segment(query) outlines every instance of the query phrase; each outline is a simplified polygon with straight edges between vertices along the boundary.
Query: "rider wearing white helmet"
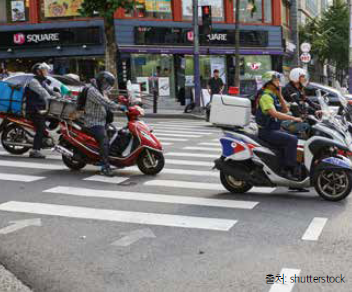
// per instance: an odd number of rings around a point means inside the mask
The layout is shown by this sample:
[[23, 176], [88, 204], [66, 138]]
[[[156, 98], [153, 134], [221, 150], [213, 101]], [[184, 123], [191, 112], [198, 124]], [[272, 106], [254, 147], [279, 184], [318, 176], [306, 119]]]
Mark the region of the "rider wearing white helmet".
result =
[[[307, 73], [305, 69], [299, 68], [295, 68], [290, 71], [289, 77], [290, 81], [283, 90], [283, 95], [285, 99], [290, 105], [290, 110], [293, 116], [302, 118], [308, 114], [319, 114], [320, 106], [307, 98], [304, 91], [304, 88], [308, 82]], [[288, 131], [293, 134], [300, 135], [306, 137], [310, 128], [309, 123], [299, 123], [291, 121], [285, 121], [282, 125], [284, 129]]]
[[44, 63], [37, 63], [31, 69], [34, 76], [30, 81], [26, 89], [26, 115], [28, 119], [32, 120], [36, 128], [36, 133], [34, 138], [33, 149], [30, 153], [30, 158], [46, 158], [40, 151], [42, 147], [42, 141], [44, 136], [45, 130], [45, 116], [41, 113], [46, 110], [48, 105], [48, 99], [50, 99], [50, 91], [46, 83], [49, 72], [51, 68], [48, 64]]

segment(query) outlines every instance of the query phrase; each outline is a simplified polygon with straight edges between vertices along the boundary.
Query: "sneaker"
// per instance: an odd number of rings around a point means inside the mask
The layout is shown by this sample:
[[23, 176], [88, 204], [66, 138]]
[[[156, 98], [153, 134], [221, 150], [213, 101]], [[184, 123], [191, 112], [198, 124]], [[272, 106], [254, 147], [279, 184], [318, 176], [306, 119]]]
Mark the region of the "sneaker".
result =
[[30, 158], [43, 159], [47, 158], [46, 157], [46, 156], [42, 154], [39, 150], [32, 150], [29, 155]]
[[106, 167], [102, 167], [101, 172], [102, 175], [109, 177], [114, 177], [114, 173], [112, 169], [110, 167], [104, 166]]

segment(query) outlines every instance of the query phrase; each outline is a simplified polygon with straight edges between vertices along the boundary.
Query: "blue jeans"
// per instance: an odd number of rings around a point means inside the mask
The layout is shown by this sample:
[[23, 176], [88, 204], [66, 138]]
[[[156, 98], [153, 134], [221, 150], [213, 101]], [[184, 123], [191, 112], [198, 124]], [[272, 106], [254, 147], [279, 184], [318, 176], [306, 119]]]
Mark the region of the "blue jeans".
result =
[[283, 121], [282, 124], [281, 124], [284, 129], [290, 133], [294, 134], [295, 135], [302, 134], [306, 134], [310, 128], [310, 126], [308, 123], [291, 121]]
[[292, 168], [296, 166], [297, 162], [297, 148], [298, 140], [296, 136], [286, 133], [280, 130], [273, 130], [259, 129], [259, 138], [263, 140], [269, 144], [280, 149], [280, 155], [279, 159], [281, 168]]

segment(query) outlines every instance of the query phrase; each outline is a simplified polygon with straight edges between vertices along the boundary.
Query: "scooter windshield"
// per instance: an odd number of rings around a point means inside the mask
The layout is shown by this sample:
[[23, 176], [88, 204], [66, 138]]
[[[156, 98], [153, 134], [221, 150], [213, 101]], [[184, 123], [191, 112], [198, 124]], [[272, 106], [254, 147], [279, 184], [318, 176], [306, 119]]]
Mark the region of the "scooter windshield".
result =
[[322, 120], [325, 120], [332, 121], [333, 118], [332, 113], [327, 103], [322, 95], [320, 90], [317, 90], [317, 98], [321, 108], [322, 112]]

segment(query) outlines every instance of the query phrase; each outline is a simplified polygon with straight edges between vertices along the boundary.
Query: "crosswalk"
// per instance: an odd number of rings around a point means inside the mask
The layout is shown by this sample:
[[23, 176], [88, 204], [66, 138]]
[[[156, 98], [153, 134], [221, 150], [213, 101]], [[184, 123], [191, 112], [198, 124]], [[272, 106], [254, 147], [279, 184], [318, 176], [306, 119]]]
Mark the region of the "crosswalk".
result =
[[[258, 206], [259, 202], [249, 200], [219, 199], [217, 194], [228, 193], [219, 182], [219, 172], [211, 169], [213, 165], [213, 160], [221, 155], [221, 150], [219, 144], [215, 142], [222, 132], [201, 121], [175, 121], [156, 121], [153, 125], [156, 136], [160, 138], [165, 147], [166, 165], [161, 174], [155, 177], [143, 176], [136, 166], [116, 171], [117, 176], [112, 179], [95, 174], [96, 168], [90, 166], [80, 172], [72, 173], [62, 164], [58, 155], [49, 155], [47, 160], [33, 162], [24, 156], [16, 157], [0, 150], [0, 180], [12, 181], [24, 183], [30, 188], [31, 184], [36, 184], [40, 190], [34, 202], [30, 202], [26, 199], [9, 201], [0, 201], [0, 212], [19, 213], [71, 218], [84, 220], [85, 219], [134, 224], [142, 224], [229, 232], [239, 220], [233, 212], [229, 218], [206, 217], [181, 214], [166, 214], [164, 205], [183, 205], [192, 206], [193, 210], [200, 208], [218, 208], [227, 209], [252, 210]], [[144, 211], [120, 210], [115, 205], [121, 201], [145, 202], [157, 204], [159, 212], [150, 212], [147, 205], [143, 205]], [[94, 199], [115, 202], [112, 209], [103, 209], [92, 206], [80, 205], [81, 200], [89, 202]], [[254, 188], [252, 192], [270, 193], [275, 190], [271, 188]], [[67, 182], [59, 177], [63, 175], [71, 177]], [[54, 199], [59, 195], [61, 204], [57, 204]], [[78, 202], [72, 203], [71, 198], [81, 198]], [[40, 200], [45, 195], [45, 201]], [[48, 182], [42, 185], [44, 181]]]

